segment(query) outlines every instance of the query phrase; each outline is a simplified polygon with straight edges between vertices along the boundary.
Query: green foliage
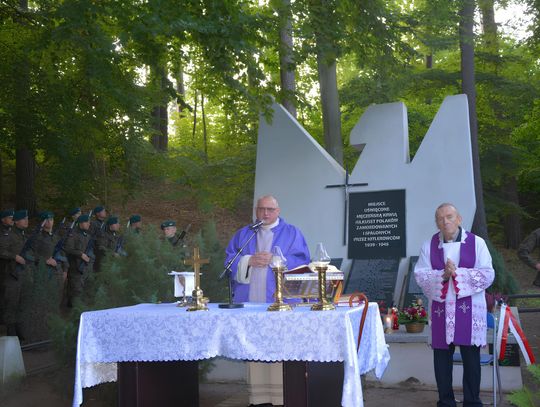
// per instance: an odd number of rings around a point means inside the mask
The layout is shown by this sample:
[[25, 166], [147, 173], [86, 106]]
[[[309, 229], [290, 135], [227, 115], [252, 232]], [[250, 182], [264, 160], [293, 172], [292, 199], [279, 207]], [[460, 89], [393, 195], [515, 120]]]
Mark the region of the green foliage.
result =
[[20, 321], [22, 321], [22, 330], [26, 340], [30, 342], [34, 342], [48, 339], [49, 335], [48, 330], [48, 318], [54, 315], [58, 315], [63, 291], [63, 276], [59, 273], [51, 273], [48, 268], [42, 262], [38, 267], [31, 267], [27, 268], [25, 277], [23, 281], [21, 297], [21, 310]]
[[505, 294], [514, 294], [519, 292], [518, 284], [514, 276], [507, 269], [503, 257], [493, 244], [489, 240], [485, 240], [492, 259], [493, 267], [495, 271], [495, 279], [488, 291], [492, 293]]
[[62, 351], [58, 355], [66, 361], [74, 360], [76, 345], [76, 340], [80, 315], [84, 311], [126, 306], [142, 303], [173, 302], [172, 278], [166, 274], [172, 270], [186, 270], [182, 263], [185, 256], [184, 248], [172, 247], [168, 241], [162, 239], [155, 228], [149, 227], [140, 234], [131, 234], [127, 236], [124, 247], [129, 256], [117, 257], [111, 254], [105, 257], [102, 264], [102, 271], [98, 273], [92, 273], [86, 283], [84, 295], [81, 301], [76, 301], [73, 308], [67, 318], [55, 317], [50, 322], [52, 338], [57, 349]]
[[[217, 238], [215, 223], [210, 220], [194, 238], [189, 247], [174, 247], [166, 240], [162, 239], [157, 229], [149, 227], [140, 234], [127, 234], [124, 247], [128, 255], [124, 257], [117, 257], [111, 254], [107, 255], [102, 264], [102, 272], [93, 273], [86, 282], [84, 295], [81, 301], [77, 301], [68, 316], [64, 318], [56, 314], [49, 318], [50, 333], [59, 357], [65, 363], [72, 363], [75, 358], [78, 328], [81, 312], [133, 305], [140, 303], [174, 302], [172, 278], [166, 274], [171, 270], [182, 271], [188, 269], [183, 264], [183, 259], [190, 257], [191, 247], [200, 247], [201, 257], [210, 259], [210, 263], [202, 267], [201, 285], [205, 295], [213, 302], [221, 302], [227, 299], [228, 294], [226, 281], [218, 281], [218, 277], [223, 268], [224, 251]], [[202, 376], [212, 367], [210, 362], [201, 363], [201, 372]]]
[[[508, 397], [508, 401], [512, 404], [519, 407], [532, 407], [540, 405], [540, 391], [534, 391], [526, 387], [525, 387], [520, 390], [512, 392]], [[540, 365], [529, 365], [527, 369], [534, 379], [536, 386], [540, 386]]]
[[193, 241], [193, 246], [200, 248], [201, 257], [210, 259], [210, 263], [202, 266], [201, 288], [203, 289], [205, 296], [209, 298], [212, 303], [228, 301], [228, 287], [227, 280], [217, 280], [224, 268], [225, 252], [218, 239], [215, 221], [208, 221], [200, 232], [195, 237]]

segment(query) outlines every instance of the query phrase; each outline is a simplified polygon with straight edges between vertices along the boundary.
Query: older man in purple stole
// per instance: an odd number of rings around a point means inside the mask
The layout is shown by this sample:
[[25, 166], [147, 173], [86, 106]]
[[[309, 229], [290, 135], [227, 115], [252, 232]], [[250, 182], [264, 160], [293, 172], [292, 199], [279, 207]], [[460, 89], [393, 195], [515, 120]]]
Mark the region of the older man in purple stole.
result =
[[[280, 209], [277, 200], [272, 196], [262, 196], [257, 202], [256, 211], [257, 220], [263, 221], [262, 226], [255, 232], [249, 225], [236, 232], [227, 247], [225, 265], [229, 262], [252, 234], [256, 232], [256, 238], [252, 239], [236, 261], [231, 265], [235, 302], [250, 302], [269, 303], [274, 302], [275, 280], [274, 275], [269, 266], [272, 256], [271, 251], [274, 246], [279, 246], [287, 261], [287, 267], [291, 269], [304, 264], [308, 264], [310, 260], [309, 250], [301, 231], [296, 227], [287, 223], [279, 217]], [[281, 364], [258, 363], [248, 363], [248, 379], [250, 390], [250, 405], [283, 405], [282, 380], [282, 369]]]
[[452, 385], [453, 357], [455, 346], [459, 345], [463, 360], [464, 373], [463, 378], [464, 406], [483, 406], [479, 396], [481, 375], [480, 362], [480, 347], [486, 345], [487, 326], [486, 321], [487, 310], [484, 290], [491, 285], [494, 279], [494, 273], [491, 257], [485, 242], [482, 238], [464, 230], [461, 226], [462, 219], [457, 210], [452, 204], [444, 203], [437, 208], [435, 215], [436, 223], [440, 232], [424, 243], [414, 271], [416, 280], [429, 300], [430, 304], [431, 343], [434, 353], [434, 367], [439, 396], [438, 407], [447, 406], [456, 406]]

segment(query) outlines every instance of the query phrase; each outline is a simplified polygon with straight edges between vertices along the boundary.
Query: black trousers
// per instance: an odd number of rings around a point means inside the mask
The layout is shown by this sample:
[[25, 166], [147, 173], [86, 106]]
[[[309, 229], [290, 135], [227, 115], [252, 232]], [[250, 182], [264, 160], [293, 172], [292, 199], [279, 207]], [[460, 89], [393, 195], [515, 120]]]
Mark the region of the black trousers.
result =
[[[463, 377], [464, 407], [475, 407], [483, 405], [480, 399], [480, 383], [481, 379], [480, 350], [479, 346], [460, 346], [460, 352], [462, 356], [463, 364]], [[439, 396], [437, 407], [456, 407], [456, 402], [452, 386], [453, 370], [453, 356], [455, 349], [455, 345], [451, 344], [448, 350], [440, 349], [433, 349], [434, 353], [434, 368]]]

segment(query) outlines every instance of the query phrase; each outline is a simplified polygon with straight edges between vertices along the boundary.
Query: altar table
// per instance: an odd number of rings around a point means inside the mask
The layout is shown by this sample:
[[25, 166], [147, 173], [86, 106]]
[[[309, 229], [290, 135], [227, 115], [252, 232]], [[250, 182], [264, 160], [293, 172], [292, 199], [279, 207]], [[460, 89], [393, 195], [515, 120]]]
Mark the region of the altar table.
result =
[[266, 312], [268, 304], [246, 304], [244, 309], [219, 309], [216, 304], [209, 304], [209, 311], [189, 312], [173, 303], [163, 304], [141, 304], [133, 306], [81, 313], [78, 337], [73, 407], [79, 407], [83, 400], [83, 388], [117, 380], [117, 362], [184, 361], [197, 361], [219, 356], [233, 359], [270, 362], [283, 361], [343, 362], [344, 376], [341, 405], [347, 407], [363, 407], [363, 402], [360, 375], [372, 370], [379, 379], [382, 375], [390, 358], [385, 339], [377, 303], [369, 303], [360, 349], [356, 350], [358, 331], [363, 307], [339, 307], [334, 311], [310, 311], [309, 307], [296, 307], [291, 312]]

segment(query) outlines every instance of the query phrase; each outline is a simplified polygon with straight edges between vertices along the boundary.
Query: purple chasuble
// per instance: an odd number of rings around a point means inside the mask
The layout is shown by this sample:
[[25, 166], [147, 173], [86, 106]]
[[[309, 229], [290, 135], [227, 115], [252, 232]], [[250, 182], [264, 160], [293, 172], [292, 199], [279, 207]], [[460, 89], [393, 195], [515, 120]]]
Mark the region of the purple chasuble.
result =
[[[432, 301], [431, 310], [432, 347], [438, 349], [448, 349], [448, 345], [446, 342], [446, 330], [454, 330], [454, 345], [471, 345], [472, 323], [472, 298], [469, 296], [459, 299], [456, 298], [455, 315], [455, 326], [450, 326], [446, 327], [446, 313], [445, 302]], [[468, 232], [465, 241], [461, 242], [459, 268], [473, 268], [476, 262], [475, 235]], [[432, 269], [437, 270], [443, 270], [445, 266], [443, 246], [439, 248], [440, 234], [436, 233], [431, 239], [430, 252], [430, 258]], [[442, 298], [445, 298], [451, 281], [443, 282], [442, 293]], [[453, 281], [456, 297], [459, 292], [459, 284], [454, 279]]]
[[[272, 229], [273, 235], [272, 247], [279, 246], [287, 260], [287, 268], [291, 269], [305, 264], [309, 264], [310, 260], [309, 250], [304, 237], [298, 228], [285, 222], [281, 217], [278, 225]], [[247, 302], [249, 299], [249, 284], [242, 284], [236, 281], [236, 275], [239, 261], [241, 256], [246, 255], [252, 255], [256, 253], [256, 241], [257, 237], [254, 237], [240, 255], [231, 266], [232, 274], [234, 300], [237, 302]], [[226, 250], [226, 254], [225, 265], [234, 257], [237, 250], [245, 243], [254, 232], [246, 226], [235, 233]], [[275, 281], [274, 274], [268, 266], [267, 273], [266, 296], [266, 302], [274, 302]]]

